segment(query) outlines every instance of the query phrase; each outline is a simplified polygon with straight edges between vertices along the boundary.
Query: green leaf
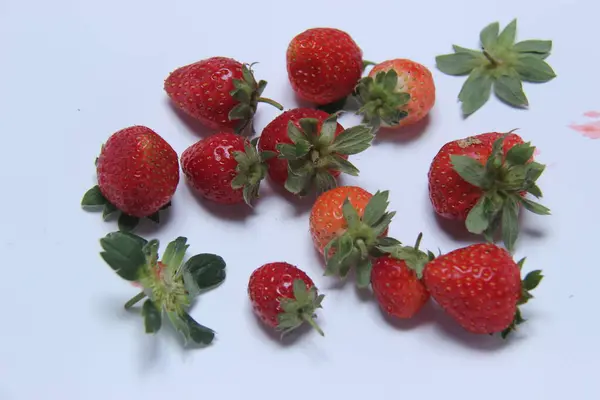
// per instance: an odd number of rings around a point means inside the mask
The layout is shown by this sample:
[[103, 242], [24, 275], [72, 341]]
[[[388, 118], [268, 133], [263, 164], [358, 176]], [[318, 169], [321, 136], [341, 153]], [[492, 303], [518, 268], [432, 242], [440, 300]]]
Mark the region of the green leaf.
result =
[[301, 158], [307, 155], [310, 151], [311, 147], [310, 143], [306, 142], [299, 142], [295, 144], [280, 143], [275, 146], [279, 152], [281, 157], [290, 160], [296, 160]]
[[524, 94], [521, 82], [516, 76], [510, 75], [502, 75], [496, 79], [494, 86], [495, 93], [499, 98], [513, 106], [519, 107], [528, 106], [528, 101], [525, 94]]
[[372, 227], [372, 231], [373, 235], [377, 237], [385, 232], [392, 220], [396, 214], [395, 210], [394, 212], [389, 212], [385, 213], [383, 217], [374, 225]]
[[503, 30], [498, 37], [497, 41], [497, 45], [504, 48], [508, 48], [512, 46], [515, 42], [516, 35], [517, 21], [516, 19], [513, 19]]
[[531, 194], [537, 198], [541, 198], [542, 197], [542, 193], [540, 188], [537, 185], [533, 184], [528, 188], [527, 192]]
[[502, 213], [502, 233], [503, 241], [508, 251], [512, 252], [518, 236], [518, 223], [519, 205], [513, 196], [509, 196], [505, 201]]
[[487, 196], [482, 196], [476, 204], [471, 210], [467, 216], [466, 221], [466, 227], [469, 232], [476, 234], [481, 234], [488, 228], [490, 221], [488, 217], [488, 212], [487, 208], [488, 204], [488, 200]]
[[285, 183], [285, 189], [294, 194], [300, 194], [304, 192], [310, 185], [312, 181], [312, 176], [308, 174], [302, 173], [295, 173], [288, 169], [288, 177]]
[[308, 143], [307, 137], [306, 137], [305, 133], [301, 130], [296, 125], [293, 121], [288, 121], [288, 126], [287, 130], [288, 136], [293, 143], [304, 142]]
[[520, 53], [549, 53], [552, 48], [552, 41], [546, 40], [527, 40], [516, 43], [513, 47], [513, 50]]
[[466, 181], [471, 184], [478, 187], [483, 188], [487, 187], [489, 185], [489, 181], [487, 177], [485, 167], [478, 161], [468, 156], [456, 155], [450, 155], [451, 162], [455, 171]]
[[112, 204], [108, 202], [107, 201], [104, 205], [103, 210], [103, 218], [104, 220], [108, 219], [111, 215], [118, 211], [118, 209]]
[[132, 216], [129, 215], [122, 212], [121, 213], [118, 220], [118, 224], [119, 230], [128, 232], [134, 230], [137, 226], [139, 222], [139, 218]]
[[346, 198], [343, 204], [342, 209], [343, 214], [344, 218], [347, 223], [349, 228], [357, 226], [360, 222], [360, 218], [356, 210], [350, 202], [348, 198]]
[[299, 120], [299, 124], [307, 137], [309, 138], [314, 137], [317, 135], [319, 122], [317, 119], [313, 118], [303, 118]]
[[392, 92], [395, 90], [398, 82], [398, 77], [396, 71], [393, 69], [389, 69], [388, 71], [384, 73], [384, 77], [383, 86], [387, 91]]
[[315, 180], [314, 180], [316, 188], [318, 192], [322, 193], [337, 187], [337, 180], [333, 177], [329, 171], [318, 171], [315, 176]]
[[521, 203], [524, 207], [526, 209], [529, 211], [539, 215], [549, 215], [551, 214], [550, 209], [538, 203], [537, 203], [525, 198], [520, 198]]
[[161, 312], [149, 298], [144, 303], [142, 309], [142, 315], [144, 319], [145, 332], [149, 334], [159, 332], [162, 323]]
[[524, 279], [522, 283], [523, 286], [525, 290], [529, 291], [535, 289], [539, 284], [543, 278], [542, 271], [540, 270], [536, 270], [529, 272]]
[[552, 68], [543, 60], [533, 55], [523, 54], [518, 57], [514, 67], [520, 76], [522, 80], [530, 82], [540, 83], [547, 82], [556, 77], [556, 75]]
[[309, 300], [309, 292], [306, 287], [306, 283], [301, 279], [295, 279], [293, 282], [293, 290], [294, 298], [296, 299], [297, 303], [304, 304], [308, 304]]
[[470, 73], [477, 64], [478, 59], [471, 53], [465, 52], [451, 54], [436, 56], [436, 62], [437, 68], [442, 72], [447, 74], [456, 76], [463, 75]]
[[371, 282], [372, 262], [370, 258], [365, 258], [367, 259], [360, 260], [356, 267], [356, 280], [358, 288], [366, 288]]
[[526, 181], [531, 184], [536, 181], [541, 176], [545, 169], [545, 165], [541, 164], [537, 162], [530, 162], [530, 163], [526, 165]]
[[490, 97], [493, 80], [489, 74], [485, 73], [482, 68], [475, 68], [471, 73], [463, 85], [458, 97], [462, 104], [462, 108], [463, 114], [468, 115], [472, 114], [484, 105]]
[[155, 223], [160, 223], [160, 214], [158, 211], [146, 217], [150, 220]]
[[367, 226], [372, 226], [378, 222], [384, 216], [389, 205], [389, 191], [384, 191], [382, 192], [378, 191], [372, 197], [367, 204], [364, 211], [362, 220]]
[[350, 155], [359, 153], [369, 148], [374, 137], [371, 129], [364, 125], [358, 125], [345, 130], [336, 137], [330, 147], [330, 151], [334, 151], [339, 154]]
[[215, 336], [215, 332], [209, 328], [202, 325], [197, 322], [188, 314], [184, 312], [181, 316], [182, 321], [187, 325], [189, 335], [188, 340], [191, 339], [195, 344], [202, 345], [207, 345], [213, 342]]
[[333, 142], [335, 137], [335, 133], [337, 129], [337, 116], [333, 115], [326, 119], [323, 123], [321, 128], [321, 132], [319, 137], [319, 141], [322, 145], [327, 146]]
[[161, 261], [166, 267], [168, 274], [172, 276], [176, 274], [180, 267], [183, 259], [188, 248], [187, 239], [186, 237], [178, 237], [169, 243], [166, 248], [163, 254]]
[[328, 251], [324, 252], [326, 259], [327, 266], [325, 271], [325, 275], [329, 276], [339, 274], [340, 272], [340, 268], [344, 262], [351, 254], [354, 248], [352, 237], [347, 234], [343, 234], [337, 241], [332, 243], [332, 246], [328, 247], [335, 249], [335, 254], [331, 258], [327, 259], [328, 255]]
[[482, 59], [484, 57], [482, 52], [477, 50], [474, 50], [466, 48], [456, 45], [452, 45], [453, 49], [456, 53], [467, 53], [473, 55], [474, 57]]
[[107, 199], [103, 196], [98, 185], [96, 185], [87, 191], [84, 195], [81, 201], [81, 205], [85, 207], [102, 206], [108, 203]]
[[499, 30], [499, 22], [494, 22], [487, 26], [481, 31], [480, 36], [480, 40], [482, 45], [485, 49], [489, 49], [495, 46], [498, 38]]
[[142, 249], [146, 259], [146, 264], [150, 266], [154, 266], [157, 264], [158, 258], [159, 241], [155, 239], [148, 241]]
[[336, 154], [332, 154], [329, 165], [329, 169], [336, 170], [349, 175], [354, 176], [359, 176], [359, 170], [351, 163], [347, 160]]
[[525, 189], [525, 179], [527, 166], [517, 165], [509, 168], [503, 180], [501, 185], [502, 189], [510, 191], [519, 191]]
[[222, 257], [214, 254], [199, 254], [190, 258], [185, 264], [183, 268], [183, 276], [185, 285], [191, 296], [195, 296], [201, 291], [212, 288], [220, 284], [225, 280], [226, 274], [225, 270], [226, 264]]
[[533, 156], [536, 148], [529, 143], [522, 143], [515, 145], [509, 149], [506, 155], [506, 162], [511, 165], [525, 165]]
[[108, 265], [122, 278], [129, 281], [136, 281], [139, 275], [140, 270], [146, 265], [146, 258], [142, 250], [144, 243], [141, 243], [145, 239], [137, 238], [133, 235], [123, 232], [111, 232], [99, 241], [103, 250], [100, 255]]
[[252, 110], [248, 103], [241, 102], [238, 104], [229, 112], [228, 117], [231, 120], [245, 120], [251, 118], [252, 114]]

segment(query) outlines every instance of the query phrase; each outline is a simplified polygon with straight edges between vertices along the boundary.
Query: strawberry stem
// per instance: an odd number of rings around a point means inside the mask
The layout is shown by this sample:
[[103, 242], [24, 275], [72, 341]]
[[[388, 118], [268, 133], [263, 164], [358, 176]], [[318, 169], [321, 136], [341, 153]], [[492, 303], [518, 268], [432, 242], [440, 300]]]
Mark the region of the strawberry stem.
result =
[[138, 302], [146, 297], [146, 294], [142, 291], [125, 303], [124, 308], [127, 310], [133, 306]]
[[303, 320], [305, 321], [315, 329], [321, 336], [325, 336], [323, 331], [322, 330], [310, 315], [303, 313], [302, 316]]
[[484, 55], [493, 66], [497, 66], [499, 64], [497, 60], [492, 57], [490, 53], [489, 53], [484, 49], [483, 48], [483, 53]]
[[260, 97], [256, 100], [259, 102], [261, 102], [269, 104], [275, 107], [280, 110], [283, 110], [283, 106], [279, 103], [271, 99], [266, 98], [262, 97]]
[[414, 248], [416, 250], [418, 250], [423, 236], [422, 232], [421, 234], [420, 232], [416, 240], [416, 242]]

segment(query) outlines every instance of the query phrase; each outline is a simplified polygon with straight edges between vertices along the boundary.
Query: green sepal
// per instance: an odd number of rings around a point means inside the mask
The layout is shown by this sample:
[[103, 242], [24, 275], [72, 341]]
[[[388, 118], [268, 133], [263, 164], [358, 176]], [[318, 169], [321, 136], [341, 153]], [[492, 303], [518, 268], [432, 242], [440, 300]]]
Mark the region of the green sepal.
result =
[[244, 151], [235, 151], [233, 155], [237, 163], [236, 170], [236, 175], [231, 183], [232, 189], [241, 189], [244, 201], [247, 205], [252, 206], [253, 201], [259, 197], [260, 184], [267, 174], [267, 166], [266, 161], [276, 155], [271, 152], [266, 152], [262, 153], [257, 150], [256, 143], [249, 143], [244, 145]]
[[182, 312], [178, 313], [174, 312], [168, 312], [167, 315], [171, 323], [177, 332], [179, 332], [182, 337], [184, 342], [184, 346], [187, 346], [190, 342], [200, 346], [205, 346], [211, 344], [215, 336], [215, 332], [211, 329], [204, 326], [195, 321], [187, 312]]
[[132, 231], [136, 228], [140, 221], [138, 217], [131, 216], [122, 212], [121, 212], [118, 219], [118, 224], [119, 230], [128, 232]]
[[322, 308], [321, 304], [325, 295], [317, 295], [317, 289], [312, 285], [308, 290], [305, 282], [299, 278], [293, 281], [293, 298], [282, 297], [278, 300], [283, 311], [278, 316], [278, 321], [277, 330], [281, 331], [283, 335], [287, 334], [300, 326], [304, 323], [308, 323], [312, 327], [323, 337], [324, 333], [314, 320], [317, 317], [315, 313], [317, 309]]
[[94, 207], [103, 206], [109, 203], [107, 199], [102, 194], [98, 185], [95, 186], [88, 190], [84, 195], [81, 201], [82, 207]]
[[185, 264], [183, 268], [183, 278], [186, 289], [192, 298], [197, 296], [203, 291], [214, 288], [219, 285], [225, 280], [226, 274], [225, 270], [226, 264], [222, 257], [214, 254], [199, 254], [190, 258]]
[[153, 302], [148, 298], [144, 303], [142, 307], [142, 315], [144, 319], [145, 333], [152, 334], [157, 332], [160, 330], [162, 323], [162, 319], [161, 315], [162, 311], [158, 309]]
[[397, 245], [389, 247], [384, 247], [380, 246], [380, 249], [389, 254], [393, 258], [404, 261], [409, 269], [414, 271], [418, 279], [422, 279], [424, 270], [426, 265], [435, 258], [435, 255], [430, 251], [425, 252], [419, 249], [423, 234], [419, 233], [414, 246], [407, 246]]
[[165, 266], [168, 275], [173, 276], [177, 276], [181, 275], [181, 270], [182, 262], [185, 256], [185, 254], [189, 246], [187, 243], [187, 238], [183, 237], [178, 237], [169, 243], [166, 248], [163, 254], [161, 261]]
[[259, 102], [263, 102], [272, 105], [280, 110], [283, 110], [283, 106], [273, 100], [261, 97], [262, 93], [267, 86], [267, 82], [262, 80], [257, 83], [252, 70], [252, 65], [244, 64], [242, 68], [243, 79], [233, 79], [234, 89], [230, 91], [230, 95], [239, 102], [230, 112], [228, 117], [231, 121], [238, 120], [239, 122], [234, 131], [239, 134], [244, 132], [252, 121]]
[[107, 202], [103, 207], [103, 219], [106, 220], [112, 215], [117, 212], [118, 212], [118, 209], [111, 203]]
[[146, 264], [146, 258], [143, 249], [147, 242], [142, 238], [136, 235], [126, 232], [117, 231], [108, 234], [99, 241], [103, 250], [100, 254], [106, 263], [122, 278], [129, 281], [136, 281]]

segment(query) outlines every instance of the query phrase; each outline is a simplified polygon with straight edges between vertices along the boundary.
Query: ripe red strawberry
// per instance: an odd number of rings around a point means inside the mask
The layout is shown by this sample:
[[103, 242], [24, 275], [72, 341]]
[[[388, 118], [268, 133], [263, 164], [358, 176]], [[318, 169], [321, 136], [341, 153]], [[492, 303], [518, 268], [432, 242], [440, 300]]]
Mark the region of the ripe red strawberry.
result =
[[250, 125], [257, 108], [258, 102], [263, 102], [273, 105], [282, 111], [283, 107], [279, 103], [261, 96], [268, 82], [262, 80], [257, 83], [250, 65], [243, 64], [230, 58], [220, 57], [212, 57], [177, 69], [169, 75], [164, 84], [164, 88], [170, 98], [180, 109], [212, 129], [233, 129], [237, 132], [241, 132]]
[[136, 226], [140, 218], [146, 217], [159, 223], [158, 211], [168, 207], [179, 182], [179, 167], [177, 154], [165, 140], [149, 128], [142, 126], [133, 126], [114, 133], [103, 146], [100, 155], [96, 161], [98, 184], [85, 193], [81, 204], [85, 207], [103, 206], [104, 218], [120, 210], [119, 225], [120, 230], [131, 230]]
[[368, 77], [363, 78], [357, 86], [356, 91], [360, 105], [359, 113], [362, 114], [365, 122], [377, 128], [381, 126], [389, 128], [398, 128], [416, 123], [421, 120], [429, 113], [435, 102], [435, 87], [431, 72], [424, 66], [416, 62], [406, 59], [394, 59], [377, 64], [371, 71]]
[[340, 187], [327, 191], [317, 198], [310, 215], [310, 232], [315, 246], [320, 253], [324, 255], [326, 266], [325, 275], [336, 275], [342, 278], [346, 277], [352, 266], [356, 268], [357, 287], [367, 287], [370, 282], [372, 263], [372, 259], [386, 254], [384, 247], [396, 245], [400, 243], [394, 239], [387, 237], [388, 226], [396, 212], [387, 212], [389, 191], [378, 192], [374, 195], [358, 187]]
[[260, 183], [266, 174], [267, 167], [264, 161], [268, 153], [259, 154], [255, 146], [242, 136], [227, 132], [222, 132], [203, 139], [186, 149], [181, 156], [182, 170], [190, 183], [203, 197], [221, 204], [233, 204], [245, 201], [249, 206], [258, 195]]
[[297, 108], [282, 113], [264, 128], [258, 146], [261, 151], [274, 152], [279, 156], [268, 160], [268, 174], [277, 183], [285, 186], [287, 190], [294, 194], [305, 195], [314, 187], [319, 191], [325, 191], [337, 185], [336, 179], [342, 172], [356, 176], [359, 172], [357, 168], [347, 161], [348, 155], [360, 153], [370, 147], [373, 135], [369, 128], [362, 126], [357, 126], [344, 130], [342, 126], [338, 124], [336, 115], [330, 115], [323, 111], [304, 108]]
[[306, 273], [294, 266], [285, 262], [275, 262], [264, 265], [257, 269], [251, 274], [248, 287], [248, 292], [254, 312], [266, 324], [281, 331], [285, 334], [297, 328], [305, 322], [309, 324], [323, 336], [323, 332], [314, 320], [316, 309], [320, 308], [324, 295], [319, 295], [314, 283]]
[[337, 101], [350, 95], [361, 76], [363, 69], [362, 51], [348, 34], [340, 30], [331, 28], [313, 28], [302, 32], [292, 39], [287, 50], [287, 66], [288, 76], [293, 89], [300, 98], [319, 105], [323, 105]]
[[474, 136], [450, 142], [444, 145], [433, 160], [428, 174], [430, 199], [437, 214], [445, 218], [464, 221], [468, 230], [473, 233], [486, 235], [489, 241], [501, 224], [503, 240], [508, 250], [512, 250], [518, 234], [518, 217], [520, 205], [537, 214], [546, 215], [550, 213], [549, 209], [526, 198], [524, 194], [529, 193], [538, 198], [543, 195], [535, 182], [544, 171], [545, 166], [533, 161], [534, 147], [529, 143], [524, 143], [521, 137], [513, 133], [505, 134], [494, 132]]
[[434, 257], [432, 253], [427, 254], [418, 249], [423, 235], [419, 234], [415, 247], [405, 246], [397, 246], [389, 255], [377, 258], [374, 262], [371, 277], [371, 283], [374, 294], [381, 308], [391, 316], [404, 319], [411, 318], [422, 308], [429, 299], [429, 294], [421, 280], [423, 269], [427, 262], [431, 261]]
[[532, 271], [521, 281], [521, 269], [525, 259], [515, 263], [507, 251], [493, 244], [476, 244], [455, 250], [428, 263], [424, 270], [424, 282], [434, 300], [467, 331], [479, 334], [489, 334], [501, 332], [504, 338], [521, 323], [525, 321], [521, 316], [518, 306], [524, 304], [533, 297], [529, 292], [537, 287], [543, 277], [540, 270]]

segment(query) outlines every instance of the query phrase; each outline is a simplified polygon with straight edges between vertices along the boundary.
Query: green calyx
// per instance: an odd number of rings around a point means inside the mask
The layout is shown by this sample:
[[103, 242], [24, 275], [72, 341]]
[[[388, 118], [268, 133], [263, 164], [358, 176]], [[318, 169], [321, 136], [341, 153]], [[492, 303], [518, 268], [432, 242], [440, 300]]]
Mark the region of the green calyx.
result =
[[489, 98], [493, 87], [494, 92], [498, 98], [512, 106], [519, 107], [525, 107], [529, 104], [522, 87], [522, 81], [540, 83], [547, 82], [556, 77], [554, 71], [544, 60], [550, 53], [553, 42], [545, 40], [528, 40], [515, 43], [517, 23], [515, 19], [500, 32], [498, 22], [493, 23], [484, 28], [480, 33], [481, 51], [473, 50], [454, 45], [454, 53], [436, 57], [437, 68], [448, 75], [469, 75], [462, 88], [458, 97], [462, 104], [463, 114], [468, 115], [472, 114], [485, 104]]
[[357, 99], [360, 107], [357, 113], [363, 115], [363, 121], [371, 126], [376, 130], [382, 125], [387, 126], [393, 126], [398, 125], [400, 121], [409, 114], [401, 108], [410, 101], [410, 94], [398, 88], [398, 76], [395, 70], [391, 70], [378, 72], [374, 77], [366, 77], [361, 79], [356, 88]]
[[[521, 296], [517, 303], [518, 306], [525, 304], [534, 296], [529, 292], [537, 287], [543, 278], [542, 271], [540, 270], [535, 270], [528, 273], [525, 278], [521, 282]], [[501, 338], [506, 339], [511, 332], [516, 330], [517, 326], [527, 321], [522, 316], [519, 307], [517, 308], [514, 319], [510, 325], [506, 329], [501, 332]], [[521, 271], [526, 259], [524, 258], [518, 262], [519, 268]]]
[[252, 202], [259, 197], [259, 190], [261, 182], [267, 174], [267, 166], [266, 161], [271, 158], [277, 155], [272, 152], [259, 152], [256, 146], [257, 138], [250, 143], [244, 146], [244, 151], [237, 151], [233, 153], [234, 157], [237, 162], [236, 172], [237, 174], [231, 183], [232, 189], [242, 189], [244, 201], [250, 206], [252, 206]]
[[[85, 193], [81, 201], [81, 206], [85, 209], [102, 209], [103, 219], [105, 220], [117, 213], [119, 214], [118, 219], [118, 224], [119, 230], [128, 232], [134, 230], [140, 222], [140, 218], [129, 215], [124, 213], [119, 210], [103, 196], [98, 185], [97, 184]], [[156, 223], [160, 223], [160, 217], [159, 212], [166, 209], [171, 206], [171, 202], [168, 202], [157, 212], [146, 217], [150, 220]]]
[[326, 245], [324, 252], [326, 266], [325, 275], [345, 278], [352, 267], [355, 267], [356, 275], [356, 283], [359, 288], [366, 288], [370, 283], [372, 264], [372, 258], [386, 254], [388, 250], [399, 245], [398, 241], [392, 238], [380, 236], [386, 231], [396, 212], [387, 212], [389, 191], [378, 192], [371, 199], [365, 208], [362, 219], [347, 198], [342, 207], [343, 215], [348, 227], [346, 231]]
[[414, 247], [408, 246], [403, 246], [400, 244], [389, 246], [378, 246], [378, 250], [389, 255], [394, 258], [400, 260], [405, 261], [407, 267], [414, 271], [418, 279], [422, 279], [425, 266], [431, 261], [435, 259], [435, 255], [430, 251], [425, 252], [418, 249], [419, 247], [423, 236], [421, 232], [418, 236]]
[[234, 88], [229, 94], [239, 102], [230, 112], [228, 116], [230, 120], [239, 120], [239, 124], [235, 128], [235, 133], [243, 133], [251, 122], [257, 109], [258, 103], [261, 102], [269, 104], [283, 111], [283, 106], [273, 100], [267, 98], [261, 97], [268, 83], [261, 79], [258, 83], [254, 76], [252, 69], [253, 64], [250, 65], [244, 64], [242, 68], [243, 79], [233, 79]]
[[324, 121], [319, 132], [318, 126], [319, 120], [311, 118], [305, 118], [298, 121], [300, 127], [296, 126], [291, 120], [288, 124], [288, 135], [293, 144], [281, 143], [276, 146], [280, 158], [288, 161], [288, 177], [285, 183], [285, 187], [289, 192], [301, 196], [307, 195], [314, 186], [318, 192], [327, 191], [337, 186], [336, 179], [332, 176], [331, 171], [339, 171], [354, 176], [359, 175], [359, 169], [341, 156], [356, 154], [369, 148], [374, 137], [370, 127], [359, 125], [345, 130], [336, 137], [335, 133], [337, 128], [337, 115], [334, 114]]
[[187, 262], [183, 261], [188, 246], [186, 237], [180, 237], [169, 243], [160, 261], [158, 254], [159, 244], [158, 240], [147, 240], [129, 232], [118, 231], [110, 233], [99, 241], [103, 250], [100, 254], [106, 263], [122, 278], [131, 282], [136, 282], [143, 290], [127, 302], [124, 308], [129, 309], [142, 299], [147, 298], [142, 307], [142, 312], [146, 333], [155, 333], [160, 330], [164, 315], [168, 318], [174, 327], [183, 337], [185, 345], [190, 341], [198, 345], [209, 345], [214, 338], [214, 331], [197, 323], [188, 313], [192, 300], [204, 291], [217, 286], [225, 280], [225, 261], [215, 254], [201, 254], [191, 257]]
[[315, 312], [318, 308], [322, 308], [321, 304], [325, 295], [317, 295], [317, 291], [314, 286], [309, 289], [306, 288], [305, 282], [300, 279], [296, 279], [293, 283], [293, 299], [283, 297], [279, 299], [283, 312], [278, 315], [278, 324], [277, 329], [282, 331], [282, 336], [299, 327], [304, 323], [308, 323], [313, 328], [323, 337], [324, 333], [314, 320], [316, 317]]
[[522, 191], [531, 194], [537, 198], [542, 197], [542, 193], [536, 182], [545, 169], [545, 165], [530, 160], [536, 148], [529, 143], [514, 145], [503, 157], [503, 143], [507, 133], [494, 142], [491, 154], [485, 165], [468, 156], [450, 155], [451, 161], [456, 172], [467, 182], [482, 189], [483, 195], [471, 210], [466, 219], [466, 227], [469, 232], [476, 234], [484, 234], [488, 241], [493, 241], [494, 232], [501, 226], [503, 241], [507, 249], [512, 252], [518, 235], [518, 217], [521, 204], [525, 209], [540, 215], [550, 215], [550, 210], [544, 206], [521, 196]]

